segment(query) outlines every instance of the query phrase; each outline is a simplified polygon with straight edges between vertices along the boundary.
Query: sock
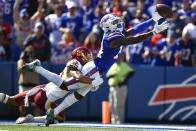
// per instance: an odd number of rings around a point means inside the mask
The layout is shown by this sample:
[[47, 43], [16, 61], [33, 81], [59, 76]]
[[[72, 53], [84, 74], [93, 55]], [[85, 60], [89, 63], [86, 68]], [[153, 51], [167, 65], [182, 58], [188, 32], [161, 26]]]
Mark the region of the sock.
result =
[[9, 96], [3, 93], [0, 93], [0, 102], [4, 103], [8, 103], [7, 102], [9, 98]]
[[73, 104], [78, 101], [75, 97], [73, 92], [72, 94], [71, 94], [66, 97], [65, 98], [60, 104], [60, 105], [57, 106], [54, 110], [54, 114], [56, 117], [59, 113]]
[[45, 123], [46, 117], [48, 116], [44, 115], [46, 116], [42, 116], [34, 117], [34, 122], [41, 123]]
[[51, 82], [52, 82], [59, 87], [60, 87], [60, 86], [63, 82], [64, 80], [58, 75], [47, 70], [40, 66], [36, 66], [35, 71], [40, 74]]

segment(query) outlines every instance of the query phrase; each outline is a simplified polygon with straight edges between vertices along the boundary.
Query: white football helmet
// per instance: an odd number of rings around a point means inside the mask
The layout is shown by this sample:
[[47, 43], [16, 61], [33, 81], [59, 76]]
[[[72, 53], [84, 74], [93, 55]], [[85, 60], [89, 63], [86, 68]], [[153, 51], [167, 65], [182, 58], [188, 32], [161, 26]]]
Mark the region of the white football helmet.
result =
[[124, 23], [122, 19], [114, 14], [107, 14], [103, 16], [100, 22], [100, 26], [105, 33], [107, 32], [118, 31], [122, 32], [124, 29]]

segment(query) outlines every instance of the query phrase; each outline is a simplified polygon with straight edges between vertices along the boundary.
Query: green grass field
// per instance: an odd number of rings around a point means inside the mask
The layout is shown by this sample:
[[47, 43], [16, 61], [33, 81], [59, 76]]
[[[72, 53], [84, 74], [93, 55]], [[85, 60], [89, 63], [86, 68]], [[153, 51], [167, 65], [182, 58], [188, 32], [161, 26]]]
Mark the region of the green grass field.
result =
[[[43, 126], [37, 126], [21, 125], [0, 125], [0, 131], [9, 131], [7, 130], [12, 131], [163, 131], [163, 130], [158, 130], [142, 129], [130, 129], [114, 128], [101, 128], [85, 127], [74, 127], [58, 126], [45, 127]], [[167, 131], [165, 129], [164, 131]]]

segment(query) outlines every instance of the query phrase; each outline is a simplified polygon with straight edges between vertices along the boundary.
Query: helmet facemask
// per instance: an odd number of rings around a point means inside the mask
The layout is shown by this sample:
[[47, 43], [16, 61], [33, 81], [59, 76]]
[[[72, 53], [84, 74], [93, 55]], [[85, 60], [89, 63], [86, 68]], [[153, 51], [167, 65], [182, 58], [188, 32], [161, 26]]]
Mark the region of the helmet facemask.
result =
[[83, 59], [83, 60], [85, 64], [93, 60], [93, 56], [92, 53], [87, 53], [85, 56], [84, 53], [82, 53]]

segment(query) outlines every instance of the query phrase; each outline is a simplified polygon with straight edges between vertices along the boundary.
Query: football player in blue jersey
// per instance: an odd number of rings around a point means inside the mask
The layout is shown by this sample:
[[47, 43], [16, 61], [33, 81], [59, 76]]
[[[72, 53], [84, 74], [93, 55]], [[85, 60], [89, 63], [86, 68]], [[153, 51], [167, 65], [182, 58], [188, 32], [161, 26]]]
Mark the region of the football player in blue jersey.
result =
[[[160, 24], [157, 23], [164, 17], [162, 17], [156, 12], [153, 13], [153, 18], [139, 24], [131, 29], [125, 30], [125, 28], [123, 20], [119, 17], [113, 14], [107, 14], [101, 19], [100, 24], [100, 25], [104, 32], [101, 48], [96, 59], [94, 61], [100, 73], [104, 74], [116, 60], [121, 49], [121, 46], [124, 46], [138, 43], [143, 41], [147, 39], [156, 34], [168, 29], [169, 24], [166, 20]], [[137, 34], [142, 32], [152, 25], [154, 25], [154, 29], [152, 31], [145, 33], [139, 34]]]

